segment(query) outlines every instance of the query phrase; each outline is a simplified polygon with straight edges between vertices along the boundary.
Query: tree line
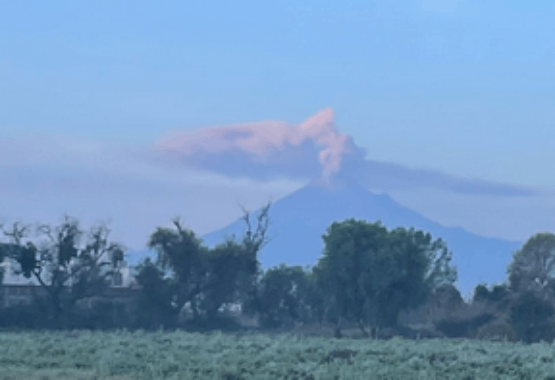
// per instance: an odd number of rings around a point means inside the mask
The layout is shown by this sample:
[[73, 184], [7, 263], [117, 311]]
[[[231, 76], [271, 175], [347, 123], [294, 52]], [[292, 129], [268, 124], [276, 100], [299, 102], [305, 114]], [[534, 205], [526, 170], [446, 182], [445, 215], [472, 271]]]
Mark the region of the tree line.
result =
[[[85, 231], [76, 219], [65, 216], [58, 226], [40, 224], [34, 228], [20, 223], [1, 226], [0, 261], [11, 263], [15, 275], [35, 280], [43, 291], [30, 305], [18, 305], [0, 308], [0, 328], [109, 329], [116, 328], [143, 329], [237, 330], [243, 328], [245, 318], [256, 321], [252, 328], [268, 331], [305, 331], [329, 328], [338, 339], [356, 330], [362, 337], [448, 337], [502, 339], [527, 342], [552, 341], [555, 336], [555, 235], [548, 233], [535, 234], [514, 254], [504, 283], [491, 286], [480, 284], [476, 286], [472, 300], [464, 301], [455, 286], [458, 271], [451, 263], [452, 253], [441, 239], [434, 239], [429, 233], [411, 228], [386, 229], [381, 223], [350, 219], [332, 223], [323, 234], [324, 247], [321, 257], [314, 266], [306, 268], [282, 265], [262, 271], [258, 257], [262, 248], [271, 241], [268, 235], [270, 203], [254, 217], [245, 211], [246, 232], [240, 237], [232, 236], [212, 248], [206, 247], [193, 231], [184, 227], [179, 219], [174, 219], [171, 228], [158, 227], [150, 236], [146, 245], [157, 253], [154, 259], [146, 258], [138, 264], [134, 277], [138, 287], [128, 307], [107, 296], [111, 278], [125, 267], [125, 247], [109, 239], [110, 230], [104, 222]], [[240, 313], [232, 316], [226, 311], [232, 305], [240, 305]], [[102, 299], [91, 307], [83, 307], [84, 302], [96, 297]]]

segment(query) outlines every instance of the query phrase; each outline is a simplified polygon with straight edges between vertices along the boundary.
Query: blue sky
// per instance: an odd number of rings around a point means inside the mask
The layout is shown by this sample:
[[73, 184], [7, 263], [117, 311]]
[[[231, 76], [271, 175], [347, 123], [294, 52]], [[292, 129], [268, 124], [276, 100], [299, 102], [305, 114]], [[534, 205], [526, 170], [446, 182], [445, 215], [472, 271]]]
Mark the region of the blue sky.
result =
[[[227, 178], [221, 173], [174, 172], [169, 169], [143, 168], [130, 158], [143, 147], [148, 147], [172, 130], [190, 131], [205, 127], [263, 120], [282, 120], [296, 125], [324, 107], [333, 106], [337, 128], [365, 150], [369, 159], [402, 165], [408, 168], [435, 170], [451, 175], [547, 190], [554, 189], [555, 94], [555, 40], [551, 38], [555, 21], [555, 3], [547, 1], [404, 0], [394, 1], [172, 1], [158, 2], [138, 1], [109, 1], [3, 2], [0, 6], [0, 147], [0, 168], [5, 174], [0, 193], [14, 200], [6, 209], [6, 218], [43, 219], [68, 211], [85, 220], [108, 216], [114, 218], [115, 230], [136, 246], [151, 227], [177, 214], [188, 215], [191, 226], [203, 233], [221, 226], [241, 214], [236, 205], [237, 198], [256, 207], [270, 196], [279, 198], [303, 184], [293, 179], [277, 179], [273, 182]], [[553, 196], [514, 198], [452, 193], [443, 189], [414, 188], [391, 191], [397, 200], [445, 224], [458, 225], [485, 235], [522, 239], [538, 230], [555, 229]], [[147, 180], [141, 177], [148, 170], [151, 190], [136, 190], [128, 206], [123, 205], [120, 198]], [[141, 204], [141, 227], [120, 221], [129, 216]], [[101, 189], [113, 187], [112, 192], [83, 190], [87, 178], [95, 178]], [[119, 157], [120, 169], [114, 168], [112, 155]], [[82, 189], [70, 196], [68, 188]]]

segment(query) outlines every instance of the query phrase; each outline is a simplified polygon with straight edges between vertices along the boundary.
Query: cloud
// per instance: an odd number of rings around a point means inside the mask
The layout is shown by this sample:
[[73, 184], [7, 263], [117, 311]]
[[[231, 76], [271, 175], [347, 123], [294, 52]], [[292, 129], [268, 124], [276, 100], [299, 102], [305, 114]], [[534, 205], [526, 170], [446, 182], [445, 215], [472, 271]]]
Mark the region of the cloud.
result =
[[416, 169], [397, 164], [377, 161], [366, 158], [367, 152], [355, 144], [352, 137], [338, 132], [333, 119], [334, 114], [332, 108], [326, 108], [297, 126], [280, 121], [266, 121], [254, 123], [207, 128], [191, 132], [176, 131], [164, 136], [153, 148], [156, 161], [168, 164], [218, 173], [233, 178], [245, 177], [260, 180], [283, 178], [307, 180], [322, 176], [344, 175], [354, 178], [371, 188], [385, 191], [427, 187], [458, 193], [507, 197], [540, 195], [545, 193], [535, 189], [477, 179], [463, 178], [432, 170]]
[[354, 160], [346, 162], [343, 171], [356, 178], [363, 184], [371, 188], [384, 191], [401, 190], [408, 190], [416, 188], [434, 188], [460, 194], [498, 196], [505, 197], [547, 195], [547, 191], [519, 186], [477, 179], [464, 178], [443, 173], [439, 171], [409, 168], [398, 164], [370, 160], [358, 161]]

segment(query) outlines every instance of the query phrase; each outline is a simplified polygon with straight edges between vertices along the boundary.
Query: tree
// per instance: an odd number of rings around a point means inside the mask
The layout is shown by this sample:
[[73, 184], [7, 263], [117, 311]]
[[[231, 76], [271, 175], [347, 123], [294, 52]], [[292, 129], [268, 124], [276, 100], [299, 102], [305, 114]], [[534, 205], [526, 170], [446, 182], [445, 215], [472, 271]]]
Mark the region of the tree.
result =
[[206, 267], [206, 256], [207, 248], [202, 246], [200, 241], [192, 231], [183, 228], [179, 219], [174, 219], [175, 230], [167, 228], [158, 227], [155, 232], [151, 235], [147, 245], [157, 252], [156, 264], [164, 271], [168, 271], [176, 286], [175, 291], [175, 295], [177, 306], [180, 311], [187, 302], [192, 302], [191, 306], [196, 318], [198, 314], [198, 308], [196, 302], [196, 298], [201, 292], [204, 286], [207, 268]]
[[551, 302], [542, 297], [536, 292], [529, 290], [518, 295], [512, 305], [510, 311], [510, 319], [517, 339], [522, 340], [527, 343], [537, 342], [541, 340], [552, 341], [555, 336], [555, 330], [553, 327], [555, 308]]
[[496, 304], [501, 307], [507, 306], [506, 305], [509, 299], [510, 295], [509, 289], [507, 284], [496, 284], [498, 285], [494, 285], [490, 293], [489, 297], [490, 301]]
[[[7, 250], [6, 244], [0, 242], [0, 264], [4, 264], [5, 260], [6, 260]], [[3, 281], [5, 272], [5, 268], [4, 266], [0, 266], [0, 287], [3, 283]], [[0, 223], [0, 230], [3, 230], [3, 224]]]
[[263, 327], [278, 328], [286, 326], [291, 327], [297, 322], [306, 321], [311, 318], [311, 311], [309, 301], [311, 287], [309, 273], [299, 266], [287, 266], [282, 264], [278, 267], [268, 269], [260, 280], [259, 285], [259, 298], [261, 302], [259, 313], [260, 321]]
[[[339, 329], [343, 318], [357, 323], [363, 334], [369, 335], [364, 326], [369, 324], [374, 327], [396, 327], [399, 312], [422, 304], [431, 290], [445, 284], [453, 284], [456, 280], [456, 269], [450, 266], [451, 254], [441, 240], [432, 240], [431, 235], [412, 229], [398, 228], [390, 232], [379, 223], [370, 223], [359, 220], [349, 219], [340, 223], [334, 222], [323, 237], [325, 245], [323, 255], [314, 269], [321, 290], [334, 304], [329, 306], [338, 314], [337, 324]], [[336, 331], [336, 335], [340, 335], [340, 331]]]
[[256, 275], [258, 268], [256, 255], [251, 255], [247, 247], [232, 240], [227, 240], [207, 252], [207, 273], [202, 300], [199, 306], [208, 319], [214, 319], [219, 311], [224, 305], [237, 302], [245, 298], [247, 292], [250, 288], [252, 278]]
[[260, 249], [268, 242], [267, 231], [269, 224], [269, 211], [270, 203], [261, 209], [257, 219], [258, 223], [256, 229], [252, 228], [250, 214], [245, 211], [244, 219], [247, 225], [247, 232], [238, 240], [233, 236], [212, 249], [205, 247], [192, 231], [183, 228], [178, 218], [173, 221], [175, 229], [159, 228], [151, 235], [148, 245], [151, 249], [155, 249], [157, 253], [156, 263], [164, 270], [169, 271], [172, 279], [176, 283], [175, 294], [177, 307], [180, 311], [186, 304], [190, 304], [195, 320], [201, 317], [214, 318], [222, 306], [227, 303], [254, 297], [253, 288], [259, 269], [259, 264], [257, 255]]
[[179, 310], [174, 302], [175, 284], [170, 279], [166, 278], [163, 271], [148, 258], [147, 258], [138, 265], [136, 277], [138, 285], [141, 287], [141, 292], [137, 301], [136, 318], [137, 325], [148, 329], [156, 329], [162, 326], [167, 327], [171, 327], [175, 326]]
[[104, 222], [92, 228], [86, 238], [86, 244], [80, 244], [85, 234], [76, 219], [64, 216], [60, 225], [54, 228], [45, 224], [39, 224], [36, 230], [36, 235], [43, 239], [37, 244], [29, 240], [30, 226], [14, 223], [11, 229], [3, 229], [4, 235], [10, 238], [10, 242], [1, 246], [2, 253], [19, 265], [14, 272], [27, 278], [35, 278], [47, 295], [49, 310], [56, 325], [62, 324], [61, 318], [64, 312], [72, 308], [80, 300], [101, 294], [108, 285], [108, 280], [115, 272], [119, 270], [124, 258], [124, 246], [107, 240], [110, 232]]
[[511, 302], [511, 295], [508, 284], [498, 284], [493, 286], [491, 290], [484, 284], [480, 284], [476, 286], [473, 297], [473, 303], [481, 303], [494, 306], [498, 310], [506, 310]]
[[395, 258], [392, 270], [389, 276], [389, 282], [381, 291], [378, 297], [379, 309], [379, 317], [378, 322], [379, 326], [396, 327], [399, 313], [404, 310], [412, 309], [424, 303], [429, 295], [433, 292], [437, 295], [443, 291], [454, 297], [452, 302], [457, 302], [458, 291], [452, 286], [457, 277], [456, 269], [450, 265], [452, 256], [442, 239], [432, 240], [431, 234], [413, 229], [396, 228], [388, 234], [386, 253]]
[[531, 237], [513, 256], [513, 260], [508, 268], [510, 290], [514, 293], [522, 293], [528, 291], [533, 291], [546, 297], [552, 297], [554, 293], [553, 291], [555, 262], [555, 235], [550, 233], [540, 233]]
[[453, 284], [443, 284], [434, 289], [430, 293], [428, 299], [428, 304], [437, 310], [444, 310], [449, 313], [456, 312], [462, 308], [465, 304], [460, 292]]
[[376, 288], [383, 279], [389, 269], [387, 263], [390, 258], [383, 254], [383, 249], [387, 235], [387, 229], [379, 223], [370, 224], [366, 222], [350, 219], [340, 223], [334, 222], [327, 230], [323, 237], [325, 245], [323, 255], [314, 269], [314, 273], [322, 293], [326, 295], [329, 301], [327, 309], [335, 314], [336, 336], [341, 336], [341, 327], [344, 319], [353, 321], [357, 323], [363, 334], [368, 335], [364, 327], [368, 318], [366, 307], [376, 292]]
[[555, 296], [555, 235], [551, 233], [538, 233], [529, 238], [521, 248], [513, 254], [513, 259], [508, 268], [508, 273], [510, 297], [510, 315], [513, 328], [518, 339], [528, 342], [537, 341], [541, 338], [552, 340], [553, 332], [550, 326], [553, 320]]
[[481, 303], [479, 302], [485, 303], [489, 301], [490, 295], [489, 291], [486, 284], [479, 283], [476, 287], [475, 287], [472, 301], [474, 302], [472, 303]]

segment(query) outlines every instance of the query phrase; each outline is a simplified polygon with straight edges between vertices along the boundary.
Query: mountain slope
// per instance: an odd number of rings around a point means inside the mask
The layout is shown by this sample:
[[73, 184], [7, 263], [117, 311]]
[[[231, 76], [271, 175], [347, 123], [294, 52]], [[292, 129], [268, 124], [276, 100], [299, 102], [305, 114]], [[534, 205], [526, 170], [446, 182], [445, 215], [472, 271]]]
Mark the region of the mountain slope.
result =
[[[322, 236], [331, 223], [349, 218], [363, 219], [372, 222], [380, 220], [387, 228], [404, 227], [414, 227], [431, 233], [434, 238], [442, 238], [453, 253], [453, 264], [457, 266], [459, 275], [457, 286], [464, 295], [469, 295], [478, 283], [483, 282], [490, 284], [504, 281], [506, 277], [506, 268], [512, 258], [512, 253], [520, 247], [521, 243], [479, 236], [460, 228], [449, 228], [432, 221], [418, 213], [402, 206], [386, 195], [375, 195], [354, 181], [337, 178], [328, 183], [322, 180], [315, 181], [274, 203], [270, 210], [270, 234], [272, 241], [261, 251], [259, 258], [264, 269], [283, 263], [290, 265], [315, 265], [322, 252], [323, 246]], [[234, 234], [240, 236], [245, 230], [244, 220], [239, 219], [225, 228], [203, 236], [203, 240], [207, 245], [212, 246], [222, 241], [226, 235]]]

